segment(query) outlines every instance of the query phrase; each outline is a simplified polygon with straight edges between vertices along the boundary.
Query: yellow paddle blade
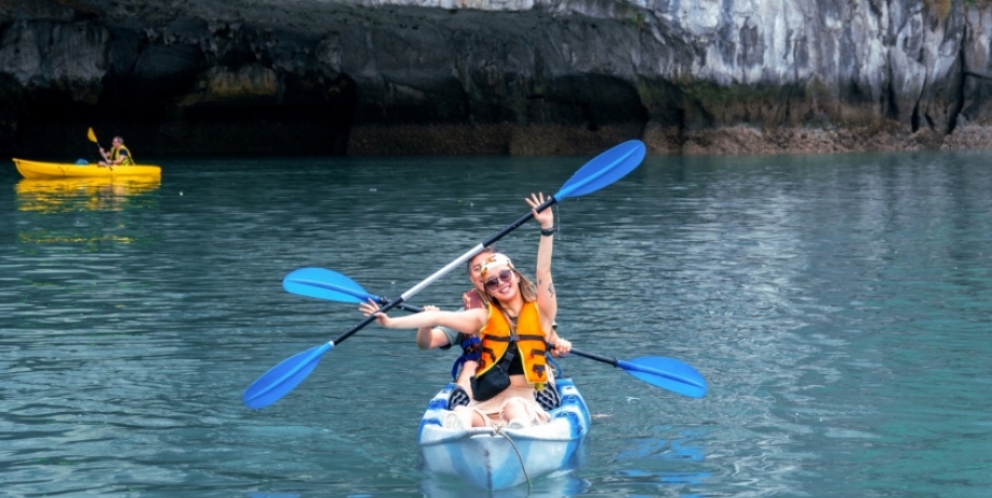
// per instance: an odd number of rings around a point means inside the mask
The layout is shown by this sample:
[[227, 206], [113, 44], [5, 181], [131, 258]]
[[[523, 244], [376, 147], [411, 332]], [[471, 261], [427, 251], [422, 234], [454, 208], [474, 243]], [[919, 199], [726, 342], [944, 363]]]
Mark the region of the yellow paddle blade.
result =
[[92, 142], [96, 143], [97, 142], [97, 138], [92, 128], [88, 128], [87, 135], [88, 139]]

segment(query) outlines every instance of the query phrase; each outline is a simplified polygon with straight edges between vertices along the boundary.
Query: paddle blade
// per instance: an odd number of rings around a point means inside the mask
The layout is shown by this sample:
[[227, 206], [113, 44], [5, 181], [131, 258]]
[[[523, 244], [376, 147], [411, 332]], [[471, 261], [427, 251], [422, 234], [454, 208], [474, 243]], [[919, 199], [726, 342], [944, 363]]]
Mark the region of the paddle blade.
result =
[[97, 138], [92, 128], [88, 128], [87, 134], [88, 140], [95, 143], [97, 142]]
[[346, 276], [328, 269], [312, 267], [295, 270], [283, 279], [283, 287], [288, 292], [309, 297], [347, 303], [352, 303], [356, 304], [366, 302], [370, 297], [378, 301], [377, 296], [372, 296], [368, 293], [357, 283]]
[[646, 154], [646, 147], [640, 140], [632, 140], [618, 145], [598, 155], [577, 171], [554, 196], [555, 200], [559, 202], [569, 197], [585, 195], [610, 185], [620, 179], [639, 166]]
[[631, 375], [645, 382], [671, 391], [676, 393], [695, 398], [702, 398], [707, 391], [707, 384], [702, 375], [693, 367], [681, 361], [671, 358], [650, 356], [638, 358], [628, 361], [618, 360], [617, 365]]
[[251, 409], [261, 409], [277, 401], [287, 394], [306, 378], [318, 364], [323, 354], [333, 348], [333, 343], [329, 342], [298, 354], [282, 362], [268, 371], [252, 384], [243, 395], [243, 403]]

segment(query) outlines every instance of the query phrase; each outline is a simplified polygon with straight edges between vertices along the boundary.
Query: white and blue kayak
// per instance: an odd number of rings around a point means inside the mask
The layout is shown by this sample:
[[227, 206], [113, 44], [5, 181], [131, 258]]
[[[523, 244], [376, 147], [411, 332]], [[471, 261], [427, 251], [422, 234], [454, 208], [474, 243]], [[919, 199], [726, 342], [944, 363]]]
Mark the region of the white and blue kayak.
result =
[[556, 386], [561, 401], [558, 407], [550, 411], [551, 419], [549, 423], [520, 429], [477, 427], [465, 429], [453, 429], [442, 427], [441, 422], [445, 414], [449, 412], [449, 399], [456, 385], [450, 383], [431, 399], [420, 425], [418, 440], [428, 469], [435, 473], [457, 476], [477, 488], [489, 490], [505, 489], [563, 468], [572, 460], [589, 430], [591, 418], [583, 398], [570, 379], [557, 379]]

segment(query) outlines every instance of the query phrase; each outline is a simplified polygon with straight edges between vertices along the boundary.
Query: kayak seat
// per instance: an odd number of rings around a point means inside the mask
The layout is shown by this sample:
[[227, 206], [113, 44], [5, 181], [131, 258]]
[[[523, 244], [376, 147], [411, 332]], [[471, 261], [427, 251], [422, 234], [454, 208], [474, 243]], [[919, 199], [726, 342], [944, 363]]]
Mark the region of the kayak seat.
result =
[[[546, 411], [551, 411], [561, 406], [561, 397], [557, 390], [554, 386], [547, 386], [545, 389], [535, 392], [535, 398], [539, 405]], [[456, 385], [452, 390], [448, 400], [447, 409], [450, 410], [457, 406], [467, 406], [470, 401], [470, 397], [466, 391], [460, 386]]]
[[535, 392], [535, 398], [539, 405], [546, 411], [550, 411], [558, 408], [561, 404], [561, 399], [556, 387], [549, 385], [546, 388]]
[[449, 396], [447, 409], [450, 410], [457, 406], [463, 406], [468, 405], [470, 401], [470, 397], [466, 391], [460, 386], [456, 386], [452, 390]]

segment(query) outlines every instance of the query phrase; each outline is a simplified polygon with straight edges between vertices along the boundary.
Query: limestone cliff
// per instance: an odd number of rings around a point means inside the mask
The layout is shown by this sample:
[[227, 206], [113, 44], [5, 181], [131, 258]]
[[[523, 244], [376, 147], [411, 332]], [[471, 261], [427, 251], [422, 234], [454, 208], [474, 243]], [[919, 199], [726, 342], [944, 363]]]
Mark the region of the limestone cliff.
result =
[[992, 109], [983, 96], [992, 90], [992, 5], [986, 0], [695, 0], [55, 0], [0, 0], [0, 149], [9, 154], [75, 157], [90, 145], [84, 135], [89, 125], [105, 136], [122, 134], [139, 155], [202, 154], [364, 154], [483, 153], [542, 154], [591, 153], [628, 138], [643, 138], [654, 153], [749, 153], [992, 147]]

